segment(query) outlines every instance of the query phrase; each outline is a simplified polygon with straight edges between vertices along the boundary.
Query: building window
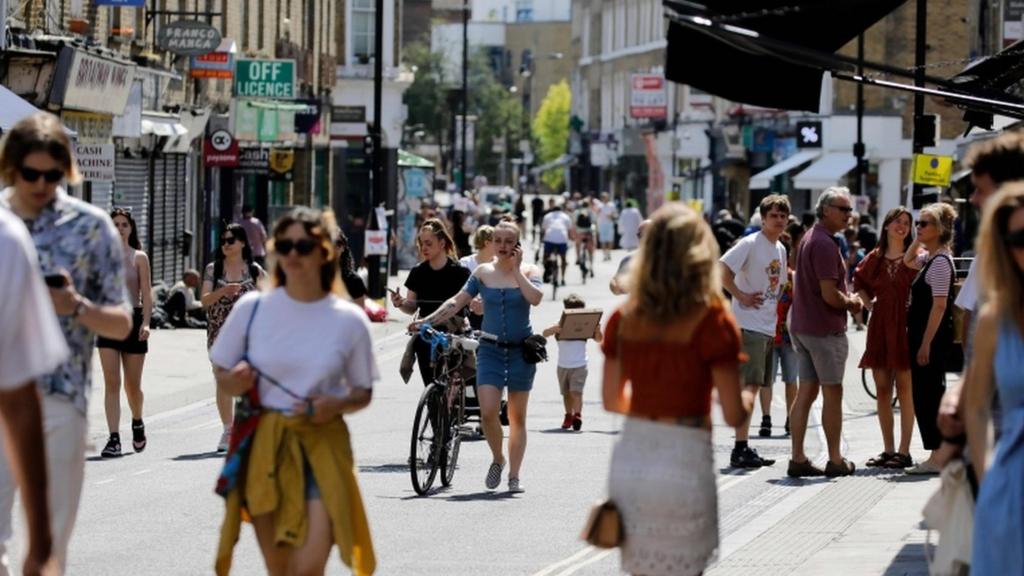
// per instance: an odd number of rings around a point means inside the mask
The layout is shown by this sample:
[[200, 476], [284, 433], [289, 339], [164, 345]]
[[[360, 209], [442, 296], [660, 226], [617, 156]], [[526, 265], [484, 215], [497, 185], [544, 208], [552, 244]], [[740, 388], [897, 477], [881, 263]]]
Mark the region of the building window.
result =
[[259, 0], [258, 4], [257, 45], [257, 49], [262, 51], [265, 46], [265, 36], [266, 10], [266, 0]]
[[368, 63], [374, 54], [375, 36], [375, 9], [373, 0], [352, 0], [351, 8], [352, 14], [350, 31], [352, 40], [352, 54], [359, 63]]
[[249, 45], [250, 23], [248, 2], [239, 2], [240, 10], [240, 14], [242, 27], [241, 38], [241, 48], [243, 52], [248, 51]]
[[533, 4], [532, 0], [516, 0], [516, 22], [529, 22], [533, 21]]

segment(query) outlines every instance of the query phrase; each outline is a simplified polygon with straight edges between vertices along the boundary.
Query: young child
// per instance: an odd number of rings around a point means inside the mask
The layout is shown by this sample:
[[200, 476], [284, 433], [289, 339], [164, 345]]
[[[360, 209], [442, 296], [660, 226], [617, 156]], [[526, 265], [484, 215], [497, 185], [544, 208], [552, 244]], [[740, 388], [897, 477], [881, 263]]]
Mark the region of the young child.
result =
[[[578, 432], [582, 426], [582, 398], [588, 372], [587, 340], [570, 340], [564, 341], [557, 338], [561, 327], [556, 323], [542, 332], [545, 337], [555, 336], [558, 343], [559, 352], [558, 359], [557, 376], [563, 399], [565, 415], [561, 428], [566, 431], [570, 428]], [[587, 306], [580, 296], [571, 294], [563, 300], [565, 310], [582, 309]], [[602, 333], [599, 325], [592, 337], [599, 344], [602, 340]]]

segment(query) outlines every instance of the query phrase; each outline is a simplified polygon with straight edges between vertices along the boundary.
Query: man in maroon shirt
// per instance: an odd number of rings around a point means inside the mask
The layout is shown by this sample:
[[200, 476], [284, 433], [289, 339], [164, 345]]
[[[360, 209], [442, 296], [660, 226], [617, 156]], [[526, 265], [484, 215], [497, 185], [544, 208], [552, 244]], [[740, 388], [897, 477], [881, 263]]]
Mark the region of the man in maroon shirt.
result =
[[[848, 312], [858, 313], [864, 305], [858, 297], [848, 291], [846, 267], [835, 235], [845, 229], [853, 211], [848, 188], [832, 187], [825, 190], [819, 198], [816, 209], [818, 221], [800, 244], [797, 260], [790, 328], [793, 344], [799, 355], [800, 390], [791, 412], [792, 455], [787, 474], [792, 477], [817, 476], [845, 476], [853, 473], [854, 465], [843, 457], [840, 451], [842, 420], [842, 384], [848, 352], [848, 342], [846, 334]], [[828, 446], [829, 462], [824, 470], [813, 465], [804, 454], [804, 442], [810, 410], [821, 388], [824, 394], [822, 421]]]

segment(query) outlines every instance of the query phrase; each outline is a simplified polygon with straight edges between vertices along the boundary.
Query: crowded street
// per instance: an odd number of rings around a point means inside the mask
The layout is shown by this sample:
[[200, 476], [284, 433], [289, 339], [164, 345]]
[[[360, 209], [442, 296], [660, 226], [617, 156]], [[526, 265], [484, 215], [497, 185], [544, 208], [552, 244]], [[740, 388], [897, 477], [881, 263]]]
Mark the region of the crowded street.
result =
[[[528, 416], [529, 453], [522, 477], [528, 491], [519, 494], [485, 490], [483, 481], [489, 457], [483, 440], [464, 442], [453, 486], [418, 497], [411, 486], [407, 462], [414, 409], [422, 389], [417, 375], [403, 385], [397, 368], [406, 340], [406, 323], [400, 319], [373, 325], [374, 346], [382, 376], [369, 409], [349, 419], [360, 482], [382, 574], [409, 575], [463, 575], [496, 574], [550, 576], [619, 574], [617, 553], [586, 546], [579, 538], [589, 504], [605, 495], [610, 454], [623, 420], [601, 408], [600, 380], [590, 379], [584, 394], [584, 425], [580, 432], [560, 430], [562, 412], [554, 360], [540, 364]], [[150, 445], [145, 452], [105, 461], [97, 455], [105, 437], [101, 404], [93, 405], [83, 502], [70, 553], [69, 574], [116, 576], [134, 574], [199, 574], [208, 572], [224, 507], [212, 488], [224, 458], [212, 450], [221, 427], [209, 392], [215, 384], [205, 357], [205, 331], [179, 329], [154, 331], [146, 376]], [[722, 547], [711, 575], [752, 574], [927, 574], [919, 509], [939, 484], [936, 477], [917, 478], [879, 471], [859, 471], [853, 478], [801, 480], [786, 478], [785, 462], [791, 446], [780, 425], [771, 438], [751, 441], [762, 455], [780, 459], [774, 466], [748, 471], [728, 468], [733, 432], [715, 411], [714, 436]], [[864, 333], [851, 330], [851, 359], [846, 368], [843, 452], [859, 463], [875, 453], [879, 440], [873, 401], [865, 394], [855, 360], [863, 347]], [[570, 268], [564, 292], [582, 295], [588, 306], [609, 312], [624, 300], [608, 292], [608, 283], [623, 252], [617, 249], [613, 263], [598, 262], [595, 278], [582, 285], [578, 270]], [[252, 530], [244, 530], [236, 552], [237, 574], [255, 574], [263, 569]], [[557, 322], [563, 308], [546, 287], [545, 300], [530, 316], [535, 327]], [[808, 454], [823, 462], [821, 428], [812, 422], [808, 436]], [[601, 355], [592, 342], [590, 374], [601, 374]], [[338, 556], [331, 556], [327, 573], [343, 573]], [[776, 402], [775, 421], [785, 420], [782, 404]], [[856, 556], [857, 566], [841, 564]]]

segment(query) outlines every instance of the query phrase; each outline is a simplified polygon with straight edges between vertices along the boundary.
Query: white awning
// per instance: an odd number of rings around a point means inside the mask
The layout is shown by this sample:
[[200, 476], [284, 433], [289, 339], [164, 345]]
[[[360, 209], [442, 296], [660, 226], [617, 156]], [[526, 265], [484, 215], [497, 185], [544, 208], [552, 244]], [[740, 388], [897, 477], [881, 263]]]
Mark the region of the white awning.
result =
[[141, 133], [144, 135], [150, 134], [165, 137], [174, 137], [184, 135], [188, 133], [188, 129], [180, 123], [179, 117], [174, 115], [145, 111], [144, 110], [141, 123]]
[[779, 175], [790, 171], [816, 158], [820, 155], [820, 151], [812, 150], [804, 150], [797, 153], [779, 162], [765, 170], [751, 177], [749, 185], [749, 189], [765, 189], [770, 188], [772, 179]]
[[175, 137], [169, 138], [164, 147], [163, 151], [166, 153], [188, 153], [192, 145], [193, 141], [202, 136], [205, 131], [210, 114], [209, 108], [194, 111], [186, 110], [181, 111], [180, 121], [186, 130], [185, 134], [180, 134]]
[[795, 176], [793, 180], [794, 188], [798, 189], [821, 190], [838, 184], [840, 179], [856, 166], [858, 160], [849, 152], [838, 152], [826, 154]]

